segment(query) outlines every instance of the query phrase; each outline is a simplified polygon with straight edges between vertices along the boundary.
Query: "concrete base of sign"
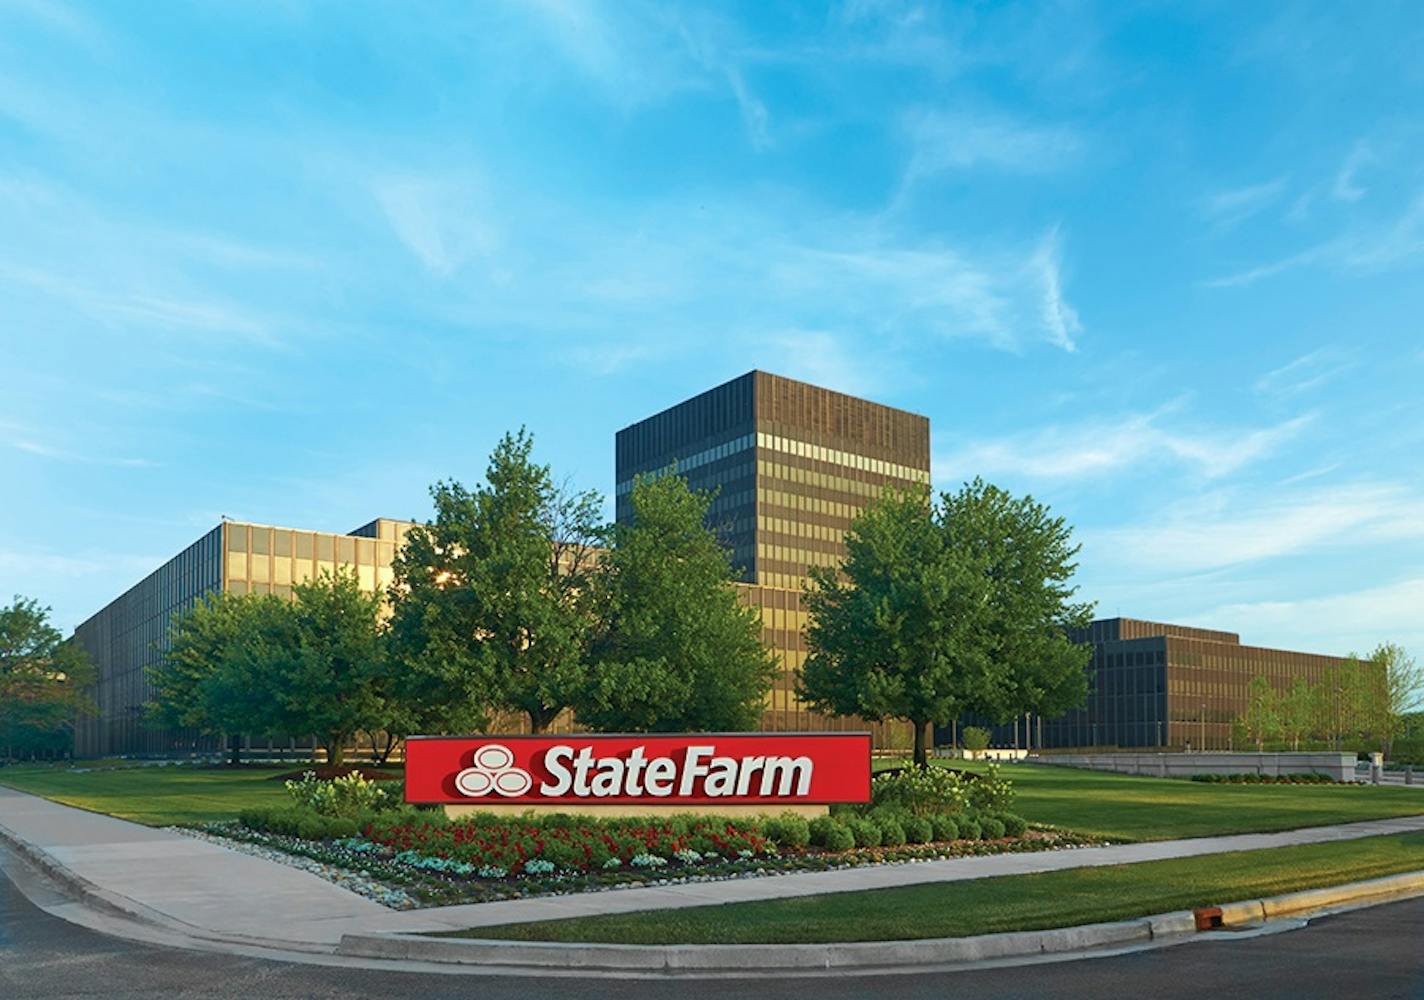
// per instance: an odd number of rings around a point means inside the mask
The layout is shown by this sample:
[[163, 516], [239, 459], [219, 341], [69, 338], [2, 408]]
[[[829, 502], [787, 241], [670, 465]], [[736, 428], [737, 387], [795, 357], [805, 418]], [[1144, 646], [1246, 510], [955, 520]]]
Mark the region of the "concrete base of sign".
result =
[[498, 815], [535, 815], [568, 814], [585, 815], [598, 818], [638, 817], [645, 816], [656, 817], [689, 814], [740, 817], [789, 813], [808, 818], [827, 815], [830, 808], [826, 805], [792, 805], [766, 804], [762, 805], [660, 804], [647, 803], [555, 805], [517, 804], [491, 802], [471, 805], [445, 805], [446, 814], [452, 819], [478, 813], [492, 813]]

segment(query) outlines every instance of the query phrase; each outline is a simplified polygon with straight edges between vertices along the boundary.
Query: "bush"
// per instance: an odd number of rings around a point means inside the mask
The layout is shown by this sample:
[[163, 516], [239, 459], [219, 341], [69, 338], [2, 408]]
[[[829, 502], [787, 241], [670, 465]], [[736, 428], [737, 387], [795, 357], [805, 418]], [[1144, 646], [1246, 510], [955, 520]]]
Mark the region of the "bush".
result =
[[930, 817], [935, 841], [949, 842], [960, 838], [959, 826], [954, 819], [946, 815]]
[[279, 809], [255, 809], [243, 810], [239, 815], [239, 823], [250, 829], [309, 840], [324, 840], [354, 837], [361, 831], [355, 819], [348, 817], [326, 817], [304, 809], [288, 807]]
[[987, 812], [1007, 811], [1013, 800], [1014, 794], [1011, 781], [1001, 776], [999, 766], [991, 762], [983, 773], [968, 785], [968, 802], [974, 809]]
[[857, 847], [866, 848], [873, 848], [881, 845], [881, 830], [877, 823], [866, 817], [851, 817], [845, 820], [846, 827], [851, 830]]
[[828, 830], [825, 847], [827, 851], [838, 852], [850, 850], [856, 846], [854, 836], [851, 830], [843, 824], [837, 823]]
[[957, 820], [960, 838], [970, 840], [976, 840], [980, 838], [981, 830], [980, 824], [978, 820], [972, 817], [965, 817]]
[[930, 841], [934, 838], [931, 820], [927, 818], [918, 816], [911, 816], [904, 821], [902, 825], [904, 830], [906, 841], [911, 844], [922, 844]]
[[875, 777], [872, 783], [872, 805], [877, 808], [889, 808], [919, 816], [928, 816], [940, 813], [952, 813], [963, 809], [969, 800], [968, 786], [977, 782], [966, 780], [961, 772], [945, 767], [931, 766], [926, 768], [912, 767], [883, 773]]
[[320, 780], [313, 770], [304, 773], [300, 781], [285, 781], [284, 786], [294, 805], [324, 816], [354, 817], [363, 812], [376, 811], [399, 804], [399, 790], [395, 798], [376, 782], [369, 781], [360, 773], [355, 771], [331, 780]]
[[882, 814], [873, 818], [881, 831], [881, 846], [894, 847], [903, 845], [906, 841], [906, 830], [898, 818], [890, 814]]
[[823, 848], [827, 847], [828, 838], [832, 835], [832, 831], [843, 826], [836, 818], [828, 816], [820, 816], [808, 821], [808, 834], [810, 844]]
[[997, 818], [1003, 823], [1005, 830], [1005, 835], [1012, 837], [1020, 837], [1026, 833], [1028, 825], [1026, 820], [1017, 814], [1009, 813], [1002, 813]]
[[982, 839], [989, 840], [999, 839], [1005, 836], [1006, 826], [1000, 819], [991, 816], [983, 818], [980, 822], [980, 835]]
[[762, 824], [762, 834], [780, 848], [798, 850], [804, 848], [810, 843], [810, 825], [805, 818], [791, 813], [786, 813], [781, 816], [768, 819]]

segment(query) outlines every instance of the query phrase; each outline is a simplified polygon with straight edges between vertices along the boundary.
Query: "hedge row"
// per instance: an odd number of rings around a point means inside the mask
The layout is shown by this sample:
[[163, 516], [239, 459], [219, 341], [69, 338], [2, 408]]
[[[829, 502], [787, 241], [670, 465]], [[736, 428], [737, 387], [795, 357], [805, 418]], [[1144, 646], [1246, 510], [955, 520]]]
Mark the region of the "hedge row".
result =
[[1270, 775], [1250, 773], [1236, 774], [1193, 774], [1190, 780], [1208, 783], [1255, 784], [1338, 784], [1331, 776], [1319, 773], [1305, 773], [1278, 775]]

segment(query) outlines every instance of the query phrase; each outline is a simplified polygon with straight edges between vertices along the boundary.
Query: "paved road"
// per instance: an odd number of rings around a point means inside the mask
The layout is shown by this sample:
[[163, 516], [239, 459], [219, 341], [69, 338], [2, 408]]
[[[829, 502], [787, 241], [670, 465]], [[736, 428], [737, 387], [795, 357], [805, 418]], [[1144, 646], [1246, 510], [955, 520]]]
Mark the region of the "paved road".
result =
[[1260, 1000], [1358, 997], [1424, 999], [1424, 899], [1330, 917], [1295, 932], [1231, 941], [1194, 944], [1112, 958], [972, 972], [871, 978], [850, 976], [797, 980], [635, 981], [513, 978], [428, 974], [324, 967], [201, 953], [134, 943], [80, 928], [39, 909], [0, 874], [0, 996], [8, 999], [77, 997], [328, 998], [349, 997], [467, 997], [485, 1000], [588, 997], [649, 998], [810, 998], [832, 1000], [859, 998], [1031, 997], [1035, 1000], [1137, 996], [1193, 998], [1249, 996]]

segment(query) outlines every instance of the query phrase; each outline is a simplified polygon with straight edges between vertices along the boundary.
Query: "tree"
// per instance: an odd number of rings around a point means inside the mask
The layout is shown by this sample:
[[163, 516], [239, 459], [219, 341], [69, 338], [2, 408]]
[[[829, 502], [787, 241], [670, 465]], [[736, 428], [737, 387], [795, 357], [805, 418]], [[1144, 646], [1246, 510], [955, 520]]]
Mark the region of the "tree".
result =
[[1092, 605], [1073, 603], [1071, 528], [1029, 497], [1016, 498], [977, 479], [954, 494], [942, 494], [935, 505], [927, 489], [890, 490], [861, 510], [846, 535], [847, 558], [839, 570], [812, 568], [805, 599], [811, 617], [806, 632], [810, 653], [801, 681], [801, 695], [820, 711], [873, 719], [899, 718], [909, 720], [915, 732], [915, 762], [927, 763], [925, 729], [970, 711], [1001, 723], [1028, 710], [1052, 716], [1085, 701], [1090, 648], [1070, 642], [1067, 630], [1087, 624]]
[[408, 726], [434, 731], [454, 731], [484, 724], [490, 708], [525, 712], [534, 732], [544, 731], [569, 704], [578, 687], [591, 633], [591, 618], [584, 595], [602, 528], [597, 517], [601, 502], [596, 492], [577, 493], [555, 487], [549, 468], [532, 463], [533, 438], [522, 429], [515, 435], [505, 434], [491, 456], [484, 482], [471, 491], [453, 480], [432, 486], [435, 519], [411, 531], [394, 565], [392, 644], [401, 665], [395, 687]]
[[1303, 677], [1295, 677], [1287, 691], [1280, 699], [1279, 708], [1279, 726], [1282, 737], [1290, 742], [1292, 750], [1299, 750], [1301, 739], [1309, 734], [1314, 723], [1314, 694], [1311, 687]]
[[1264, 750], [1264, 743], [1275, 736], [1280, 729], [1280, 700], [1268, 678], [1259, 675], [1252, 678], [1248, 685], [1246, 709], [1242, 717], [1243, 728], [1248, 738], [1254, 741], [1258, 752]]
[[382, 635], [380, 595], [361, 590], [353, 571], [344, 570], [293, 586], [293, 600], [283, 607], [290, 622], [275, 622], [277, 629], [259, 631], [257, 640], [248, 649], [254, 672], [267, 678], [280, 706], [282, 726], [287, 733], [316, 733], [326, 748], [328, 764], [339, 766], [344, 762], [344, 747], [359, 731], [380, 729], [387, 725], [385, 687], [388, 670]]
[[0, 746], [4, 747], [6, 758], [13, 758], [17, 752], [32, 756], [37, 752], [60, 753], [72, 746], [73, 731], [79, 716], [94, 712], [88, 691], [96, 675], [92, 664], [84, 650], [72, 641], [65, 641], [61, 633], [49, 623], [50, 608], [40, 606], [37, 601], [17, 595], [8, 607], [0, 608]]
[[991, 736], [990, 731], [982, 727], [970, 726], [963, 729], [961, 738], [964, 747], [970, 754], [972, 759], [977, 759], [979, 754], [989, 747]]
[[1424, 670], [1404, 648], [1394, 643], [1381, 643], [1372, 653], [1368, 661], [1375, 696], [1371, 730], [1380, 738], [1385, 754], [1392, 753], [1394, 741], [1404, 733], [1409, 715], [1424, 702]]
[[219, 590], [205, 595], [170, 623], [167, 647], [148, 675], [156, 697], [146, 707], [150, 719], [161, 725], [196, 729], [207, 735], [226, 735], [233, 765], [239, 762], [243, 734], [286, 732], [278, 687], [266, 667], [271, 648], [296, 643], [284, 600], [270, 595], [241, 595]]
[[589, 667], [574, 713], [581, 723], [606, 731], [734, 731], [755, 728], [777, 669], [777, 657], [762, 644], [759, 612], [738, 602], [729, 554], [704, 523], [712, 495], [690, 490], [683, 478], [671, 475], [637, 477], [630, 496], [632, 520], [614, 527], [610, 546], [589, 595], [601, 618], [589, 658]]

